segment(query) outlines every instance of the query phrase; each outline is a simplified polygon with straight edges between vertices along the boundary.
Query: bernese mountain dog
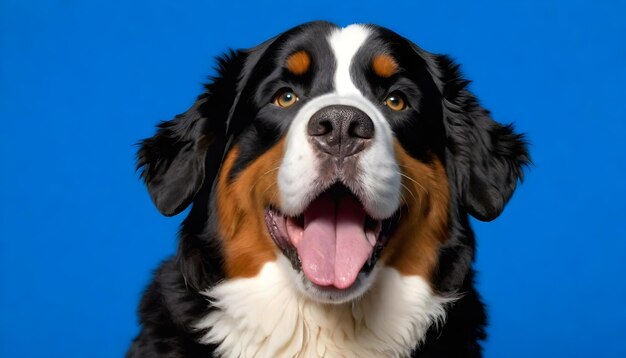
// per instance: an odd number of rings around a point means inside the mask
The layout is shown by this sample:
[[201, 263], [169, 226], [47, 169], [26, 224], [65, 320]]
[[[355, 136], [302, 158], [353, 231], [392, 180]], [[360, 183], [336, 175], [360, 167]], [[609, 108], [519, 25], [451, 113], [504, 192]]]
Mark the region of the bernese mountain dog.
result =
[[295, 27], [251, 49], [231, 51], [219, 59], [217, 73], [189, 110], [158, 126], [155, 136], [141, 141], [137, 164], [154, 204], [162, 214], [172, 217], [192, 205], [181, 227], [177, 254], [160, 265], [139, 306], [141, 329], [126, 357], [480, 357], [487, 315], [475, 289], [472, 265], [476, 245], [468, 216], [490, 222], [502, 212], [530, 160], [523, 135], [515, 133], [512, 126], [496, 123], [468, 89], [457, 65], [447, 56], [431, 54], [390, 30], [374, 25], [337, 26], [326, 22], [314, 22]]

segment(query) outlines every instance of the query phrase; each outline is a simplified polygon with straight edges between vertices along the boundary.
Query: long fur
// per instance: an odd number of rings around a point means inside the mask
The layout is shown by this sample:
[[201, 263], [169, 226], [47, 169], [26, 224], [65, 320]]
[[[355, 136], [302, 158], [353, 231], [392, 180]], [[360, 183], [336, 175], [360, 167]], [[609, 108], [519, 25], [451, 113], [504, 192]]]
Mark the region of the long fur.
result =
[[[158, 268], [138, 307], [141, 329], [126, 357], [316, 357], [480, 357], [486, 319], [485, 309], [474, 287], [475, 238], [469, 222], [469, 215], [488, 222], [501, 214], [530, 160], [523, 135], [515, 133], [513, 127], [495, 122], [470, 91], [456, 64], [447, 56], [431, 54], [389, 30], [372, 25], [341, 28], [326, 22], [302, 24], [251, 49], [234, 51], [218, 59], [217, 74], [189, 110], [158, 126], [156, 134], [140, 143], [138, 167], [156, 208], [168, 217], [192, 206], [180, 229], [178, 252]], [[380, 217], [387, 217], [401, 201], [411, 200], [400, 195], [400, 167], [378, 168], [384, 163], [393, 163], [392, 140], [425, 168], [444, 167], [449, 201], [442, 204], [447, 210], [445, 235], [436, 249], [431, 272], [418, 276], [380, 263], [373, 269], [363, 293], [351, 302], [331, 305], [314, 301], [295, 285], [297, 261], [290, 261], [276, 248], [277, 261], [266, 261], [258, 273], [247, 277], [229, 277], [225, 238], [219, 228], [227, 225], [216, 215], [221, 204], [216, 197], [217, 178], [232, 183], [276, 143], [294, 133], [292, 123], [306, 121], [296, 117], [297, 110], [280, 110], [271, 106], [272, 93], [291, 83], [303, 97], [303, 107], [319, 98], [335, 98], [322, 104], [327, 105], [346, 97], [349, 105], [364, 109], [376, 122], [376, 131], [388, 133], [375, 138], [379, 149], [364, 152], [372, 157], [358, 168], [358, 173], [366, 172], [371, 195], [365, 198], [379, 204]], [[285, 206], [297, 214], [310, 199], [306, 194], [318, 167], [298, 163], [305, 180], [290, 175], [292, 195], [284, 195]], [[368, 59], [380, 49], [397, 59], [399, 80], [377, 78], [368, 68]], [[278, 60], [302, 49], [312, 51], [310, 71], [297, 77], [283, 73]], [[411, 111], [393, 113], [381, 105], [389, 87], [406, 92]], [[297, 137], [283, 157], [314, 162], [314, 153], [297, 147], [307, 145], [305, 136]], [[248, 238], [250, 245], [271, 240], [266, 232]], [[226, 173], [223, 161], [235, 147], [237, 155]], [[264, 220], [258, 216], [246, 223]], [[430, 208], [421, 206], [425, 216]]]

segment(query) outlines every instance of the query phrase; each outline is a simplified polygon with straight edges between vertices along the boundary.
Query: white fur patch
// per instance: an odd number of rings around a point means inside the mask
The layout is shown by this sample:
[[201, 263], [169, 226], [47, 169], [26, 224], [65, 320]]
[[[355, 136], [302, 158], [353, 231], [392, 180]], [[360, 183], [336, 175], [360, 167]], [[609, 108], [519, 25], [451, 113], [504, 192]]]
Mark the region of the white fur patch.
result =
[[[197, 322], [194, 328], [208, 331], [201, 339], [201, 343], [218, 345], [218, 353], [224, 357], [407, 357], [415, 347], [422, 342], [429, 327], [445, 320], [445, 305], [452, 300], [434, 295], [428, 284], [420, 276], [404, 276], [394, 269], [386, 267], [381, 268], [376, 280], [368, 292], [353, 302], [335, 305], [316, 302], [302, 295], [294, 286], [292, 281], [276, 261], [265, 264], [257, 277], [229, 280], [216, 286], [205, 293], [216, 310]], [[281, 256], [279, 260], [287, 260]]]
[[336, 30], [329, 36], [329, 42], [335, 56], [336, 61], [335, 84], [335, 92], [340, 95], [357, 94], [362, 94], [353, 83], [350, 73], [350, 69], [353, 57], [361, 46], [365, 43], [371, 32], [367, 27], [358, 24], [354, 24], [341, 29]]

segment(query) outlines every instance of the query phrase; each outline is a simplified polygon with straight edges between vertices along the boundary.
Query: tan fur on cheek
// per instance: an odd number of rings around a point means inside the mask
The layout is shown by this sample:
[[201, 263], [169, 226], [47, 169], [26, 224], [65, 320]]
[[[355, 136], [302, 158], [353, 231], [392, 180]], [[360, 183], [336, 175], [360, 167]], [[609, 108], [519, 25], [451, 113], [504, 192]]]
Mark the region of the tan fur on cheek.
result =
[[404, 275], [418, 275], [430, 281], [438, 263], [438, 256], [440, 247], [447, 237], [449, 198], [449, 191], [446, 172], [442, 163], [434, 155], [431, 163], [426, 164], [411, 157], [396, 140], [395, 145], [396, 159], [403, 174], [403, 194], [404, 206], [401, 219], [386, 248], [383, 252], [383, 258], [388, 266], [394, 267]]
[[268, 233], [265, 222], [265, 208], [270, 205], [279, 206], [279, 198], [277, 184], [278, 167], [282, 158], [284, 140], [281, 140], [261, 156], [250, 163], [230, 182], [228, 176], [239, 154], [238, 148], [233, 148], [228, 154], [221, 169], [217, 185], [217, 205], [219, 221], [219, 226], [224, 252], [226, 274], [228, 278], [237, 277], [253, 277], [258, 273], [263, 265], [267, 262], [276, 260], [276, 247]]

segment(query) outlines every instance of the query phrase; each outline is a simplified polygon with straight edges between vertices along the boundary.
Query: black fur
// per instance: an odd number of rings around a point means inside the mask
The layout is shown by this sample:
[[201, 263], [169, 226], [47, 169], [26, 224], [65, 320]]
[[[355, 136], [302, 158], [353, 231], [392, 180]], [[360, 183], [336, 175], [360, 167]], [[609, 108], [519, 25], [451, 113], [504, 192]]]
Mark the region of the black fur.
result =
[[[295, 88], [301, 95], [301, 102], [329, 91], [334, 59], [323, 39], [336, 26], [322, 21], [299, 26], [250, 50], [232, 52], [218, 60], [218, 74], [190, 109], [172, 120], [160, 124], [154, 137], [144, 140], [138, 153], [138, 167], [157, 208], [166, 216], [178, 214], [193, 202], [191, 211], [182, 224], [177, 255], [162, 264], [144, 295], [139, 310], [141, 331], [128, 352], [126, 357], [211, 357], [215, 347], [196, 343], [200, 333], [191, 328], [194, 321], [206, 315], [211, 309], [205, 297], [198, 293], [224, 279], [223, 258], [215, 220], [213, 185], [225, 153], [237, 142], [240, 152], [229, 178], [233, 178], [255, 158], [269, 148], [285, 133], [298, 106], [282, 112], [267, 106], [275, 92], [283, 87]], [[474, 289], [472, 264], [474, 256], [475, 241], [467, 214], [482, 220], [492, 220], [500, 214], [522, 176], [522, 169], [530, 161], [523, 136], [515, 134], [512, 127], [498, 124], [489, 117], [489, 112], [480, 106], [454, 63], [448, 57], [430, 54], [389, 30], [373, 26], [375, 37], [359, 50], [365, 56], [378, 48], [387, 48], [397, 56], [403, 69], [402, 79], [382, 81], [365, 70], [352, 75], [363, 93], [375, 103], [392, 90], [406, 91], [413, 110], [402, 113], [388, 113], [388, 118], [400, 142], [413, 157], [425, 161], [435, 153], [445, 164], [449, 179], [451, 196], [449, 237], [440, 252], [435, 287], [440, 292], [454, 292], [463, 295], [449, 310], [445, 324], [430, 329], [425, 342], [413, 352], [412, 357], [481, 357], [480, 340], [485, 338], [486, 315], [478, 294]], [[306, 76], [296, 78], [282, 71], [280, 63], [289, 53], [304, 47], [319, 59]], [[355, 64], [365, 69], [367, 64]]]

